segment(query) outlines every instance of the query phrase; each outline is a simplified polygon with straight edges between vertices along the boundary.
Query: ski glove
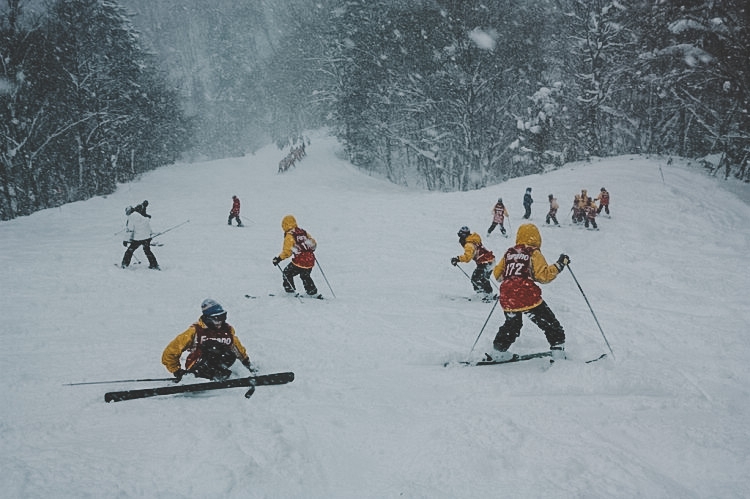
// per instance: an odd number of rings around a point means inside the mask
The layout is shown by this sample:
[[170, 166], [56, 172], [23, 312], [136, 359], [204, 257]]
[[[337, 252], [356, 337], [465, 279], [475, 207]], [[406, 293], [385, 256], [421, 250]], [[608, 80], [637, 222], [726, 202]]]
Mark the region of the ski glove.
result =
[[281, 261], [282, 261], [278, 256], [273, 258], [272, 262], [274, 266], [278, 266]]
[[458, 257], [454, 257], [452, 258], [451, 259], [451, 264], [456, 267], [459, 262], [459, 258]]
[[175, 379], [173, 380], [175, 384], [176, 383], [180, 382], [184, 375], [185, 375], [189, 372], [183, 369], [178, 369], [178, 370], [173, 373]]
[[249, 370], [251, 374], [255, 374], [259, 371], [258, 370], [252, 363], [249, 359], [249, 358], [242, 361], [242, 364]]
[[555, 265], [558, 269], [558, 271], [562, 271], [563, 270], [565, 266], [569, 265], [570, 261], [570, 260], [569, 256], [565, 254], [561, 254], [558, 259]]
[[129, 245], [129, 241], [125, 241], [125, 240], [122, 242], [124, 247], [128, 247]]

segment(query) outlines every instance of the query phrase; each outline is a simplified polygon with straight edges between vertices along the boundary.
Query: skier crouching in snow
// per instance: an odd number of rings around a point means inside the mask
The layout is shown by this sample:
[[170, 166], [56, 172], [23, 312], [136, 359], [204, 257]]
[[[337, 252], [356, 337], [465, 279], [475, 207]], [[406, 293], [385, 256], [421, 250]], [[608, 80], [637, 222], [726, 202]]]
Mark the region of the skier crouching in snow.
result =
[[272, 260], [273, 265], [277, 266], [285, 259], [292, 256], [292, 260], [283, 271], [283, 287], [287, 293], [296, 293], [294, 278], [299, 274], [306, 292], [311, 297], [322, 298], [318, 291], [314, 282], [310, 276], [315, 263], [314, 252], [317, 246], [315, 239], [306, 231], [298, 226], [295, 217], [287, 214], [282, 220], [281, 225], [284, 232], [284, 239], [281, 253]]
[[482, 301], [491, 301], [494, 299], [492, 286], [489, 278], [495, 259], [494, 254], [483, 246], [479, 234], [471, 232], [467, 226], [462, 226], [458, 232], [459, 243], [464, 249], [463, 255], [458, 256], [451, 258], [451, 264], [455, 266], [460, 262], [467, 263], [473, 260], [476, 262], [476, 268], [471, 277], [471, 282], [475, 291], [482, 296]]
[[526, 314], [544, 332], [554, 359], [565, 359], [564, 349], [565, 335], [563, 328], [542, 297], [541, 290], [535, 282], [548, 283], [555, 279], [570, 261], [567, 255], [561, 254], [556, 263], [549, 266], [540, 250], [541, 244], [541, 236], [537, 227], [533, 224], [523, 224], [518, 228], [515, 246], [509, 248], [493, 271], [494, 278], [501, 282], [499, 299], [505, 315], [505, 322], [499, 328], [493, 344], [495, 350], [492, 356], [493, 360], [501, 361], [510, 360], [513, 356], [508, 350], [520, 334], [522, 326], [522, 315]]
[[[235, 333], [235, 329], [226, 322], [227, 313], [220, 304], [211, 299], [206, 299], [201, 304], [202, 316], [185, 331], [173, 339], [167, 346], [162, 355], [162, 362], [169, 372], [175, 376], [175, 382], [179, 382], [185, 374], [191, 373], [196, 377], [214, 380], [225, 380], [232, 374], [230, 367], [237, 359], [253, 374], [257, 371], [252, 364], [244, 347]], [[188, 352], [184, 369], [180, 363], [180, 358], [183, 352]]]

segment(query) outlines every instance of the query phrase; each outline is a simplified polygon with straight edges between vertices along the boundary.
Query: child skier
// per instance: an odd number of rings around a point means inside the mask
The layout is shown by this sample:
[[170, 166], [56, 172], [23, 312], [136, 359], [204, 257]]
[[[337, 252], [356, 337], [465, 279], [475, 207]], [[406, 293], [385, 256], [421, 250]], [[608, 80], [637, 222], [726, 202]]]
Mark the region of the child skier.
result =
[[525, 213], [523, 217], [525, 219], [529, 219], [531, 215], [531, 207], [533, 200], [531, 195], [532, 187], [527, 187], [523, 200], [523, 204], [525, 209]]
[[489, 236], [496, 227], [499, 226], [501, 231], [502, 235], [507, 237], [506, 230], [504, 227], [504, 218], [509, 215], [507, 209], [503, 203], [502, 198], [498, 198], [497, 202], [493, 208], [493, 220], [490, 226], [487, 231], [487, 236]]
[[283, 247], [281, 253], [272, 260], [273, 266], [278, 266], [281, 261], [292, 256], [292, 260], [283, 271], [283, 287], [287, 293], [295, 293], [294, 277], [299, 275], [301, 279], [307, 295], [322, 299], [310, 275], [315, 263], [314, 252], [317, 246], [316, 242], [308, 232], [298, 226], [295, 217], [287, 214], [282, 220], [281, 225], [284, 232]]
[[586, 205], [584, 209], [585, 223], [585, 228], [589, 228], [590, 223], [593, 229], [594, 230], [599, 230], [597, 224], [595, 220], [597, 213], [597, 209], [595, 201], [589, 197]]
[[583, 222], [583, 208], [581, 205], [581, 195], [577, 193], [573, 199], [573, 207], [569, 210], [573, 212], [573, 223], [576, 224]]
[[239, 198], [235, 195], [232, 196], [233, 204], [229, 214], [228, 221], [228, 225], [232, 226], [232, 220], [236, 218], [238, 227], [243, 227], [240, 217], [240, 202]]
[[549, 199], [550, 207], [549, 211], [546, 217], [546, 223], [550, 225], [550, 220], [552, 220], [555, 226], [560, 226], [556, 218], [556, 214], [559, 208], [559, 204], [557, 202], [556, 198], [554, 198], [553, 194], [549, 194], [548, 199]]
[[[184, 375], [189, 373], [197, 377], [215, 380], [225, 380], [232, 374], [230, 367], [237, 359], [253, 374], [257, 371], [252, 364], [244, 347], [236, 336], [234, 328], [226, 322], [227, 313], [220, 304], [211, 299], [205, 299], [201, 305], [202, 316], [186, 330], [171, 341], [164, 350], [162, 356], [162, 362], [169, 372], [175, 376], [175, 382], [180, 381]], [[187, 352], [184, 369], [180, 363], [180, 359], [183, 352]]]
[[602, 209], [604, 209], [606, 214], [610, 216], [609, 204], [610, 200], [610, 196], [607, 190], [603, 187], [602, 187], [599, 194], [596, 199], [599, 203], [599, 207], [596, 213], [601, 213]]
[[538, 228], [533, 224], [528, 223], [518, 227], [516, 245], [508, 249], [492, 273], [497, 281], [501, 281], [499, 299], [505, 315], [505, 321], [499, 328], [493, 343], [494, 352], [491, 356], [494, 360], [503, 361], [511, 359], [513, 354], [507, 351], [520, 334], [522, 326], [522, 317], [525, 313], [543, 331], [550, 346], [553, 358], [564, 359], [565, 331], [542, 297], [541, 289], [536, 283], [547, 283], [555, 279], [570, 261], [567, 255], [561, 254], [556, 263], [549, 266], [540, 250], [542, 241]]
[[467, 226], [462, 226], [458, 232], [459, 243], [464, 249], [464, 254], [451, 258], [451, 265], [456, 266], [459, 262], [466, 263], [474, 260], [477, 265], [471, 277], [471, 282], [475, 292], [481, 295], [483, 301], [490, 302], [494, 299], [493, 290], [489, 277], [495, 258], [493, 253], [482, 245], [481, 238], [478, 233], [472, 233]]

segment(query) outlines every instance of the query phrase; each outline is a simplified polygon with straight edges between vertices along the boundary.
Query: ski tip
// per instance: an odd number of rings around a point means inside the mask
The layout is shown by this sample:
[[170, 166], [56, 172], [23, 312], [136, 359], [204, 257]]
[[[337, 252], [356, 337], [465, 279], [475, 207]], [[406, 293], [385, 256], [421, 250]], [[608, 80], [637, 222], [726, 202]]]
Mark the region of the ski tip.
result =
[[473, 364], [474, 363], [467, 361], [463, 361], [451, 360], [443, 363], [443, 367], [448, 367], [463, 366], [468, 366]]
[[244, 395], [245, 398], [247, 399], [251, 398], [254, 393], [256, 388], [254, 383], [252, 384], [251, 384], [249, 388]]
[[599, 356], [599, 357], [586, 361], [586, 363], [591, 363], [596, 362], [605, 358], [607, 358], [608, 354], [604, 353]]

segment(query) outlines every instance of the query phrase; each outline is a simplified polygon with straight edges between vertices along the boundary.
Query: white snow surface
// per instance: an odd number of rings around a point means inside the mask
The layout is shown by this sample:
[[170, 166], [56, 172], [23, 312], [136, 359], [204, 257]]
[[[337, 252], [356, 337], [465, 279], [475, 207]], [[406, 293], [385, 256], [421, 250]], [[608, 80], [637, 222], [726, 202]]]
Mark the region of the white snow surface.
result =
[[[9, 498], [196, 497], [259, 498], [459, 498], [463, 497], [568, 498], [738, 498], [750, 496], [750, 352], [747, 257], [750, 239], [747, 187], [711, 178], [681, 161], [629, 156], [572, 164], [548, 174], [519, 178], [473, 192], [439, 193], [402, 188], [365, 175], [343, 160], [336, 141], [321, 133], [313, 136], [305, 158], [292, 170], [278, 175], [276, 165], [285, 152], [271, 146], [245, 158], [163, 167], [119, 188], [116, 193], [0, 223], [0, 278], [3, 296], [0, 358], [5, 379], [0, 385], [0, 496]], [[462, 298], [474, 295], [468, 279], [448, 261], [461, 252], [455, 233], [463, 224], [478, 232], [498, 257], [515, 239], [486, 234], [495, 200], [502, 196], [509, 208], [512, 235], [519, 224], [525, 187], [534, 188], [533, 222], [541, 228], [543, 253], [551, 263], [564, 252], [604, 331], [604, 337], [569, 271], [543, 287], [543, 296], [566, 329], [568, 360], [550, 365], [545, 359], [493, 367], [443, 366], [445, 362], [481, 357], [490, 347], [503, 317], [499, 307]], [[228, 310], [230, 323], [263, 373], [294, 371], [297, 379], [284, 386], [261, 387], [247, 400], [242, 388], [110, 403], [102, 399], [106, 391], [162, 385], [168, 382], [66, 386], [70, 383], [169, 376], [159, 361], [164, 346], [199, 317], [201, 300], [211, 296]], [[327, 300], [300, 300], [282, 295], [280, 271], [270, 263], [282, 245], [281, 218], [290, 213], [318, 240], [317, 256], [333, 293], [318, 268], [312, 276]], [[149, 199], [154, 231], [191, 221], [157, 239], [165, 245], [153, 248], [163, 271], [150, 271], [141, 249], [134, 254], [143, 263], [121, 270], [124, 207]], [[603, 185], [612, 193], [612, 218], [598, 217], [599, 232], [570, 225], [567, 211], [580, 188], [595, 196]], [[542, 333], [527, 318], [512, 351], [525, 354], [549, 348]], [[544, 226], [548, 193], [558, 196], [562, 228]], [[245, 229], [226, 226], [233, 193], [241, 198]], [[605, 335], [616, 357], [589, 364], [583, 362], [608, 351]], [[236, 375], [247, 375], [237, 362]]]

